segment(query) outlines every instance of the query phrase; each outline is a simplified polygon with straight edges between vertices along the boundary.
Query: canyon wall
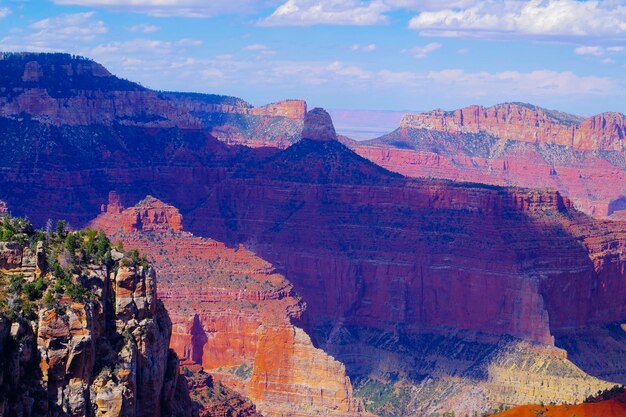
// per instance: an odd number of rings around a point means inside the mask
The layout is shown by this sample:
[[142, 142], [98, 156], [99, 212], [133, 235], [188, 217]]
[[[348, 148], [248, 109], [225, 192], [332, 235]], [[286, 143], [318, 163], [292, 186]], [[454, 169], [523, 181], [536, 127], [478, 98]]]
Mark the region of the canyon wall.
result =
[[346, 144], [362, 156], [393, 171], [411, 177], [438, 178], [501, 185], [556, 189], [572, 200], [578, 209], [598, 217], [606, 217], [626, 210], [626, 181], [625, 116], [618, 113], [606, 113], [585, 119], [520, 103], [513, 103], [490, 107], [472, 106], [452, 112], [438, 110], [427, 113], [406, 115], [396, 131], [377, 139], [361, 142], [343, 140]]
[[255, 107], [240, 99], [233, 97], [204, 94], [161, 92], [149, 90], [135, 83], [115, 77], [99, 64], [85, 58], [63, 54], [5, 54], [0, 55], [0, 71], [3, 83], [0, 92], [0, 116], [21, 121], [25, 118], [50, 125], [87, 126], [95, 125], [106, 126], [120, 125], [160, 128], [202, 129], [229, 143], [244, 143], [252, 146], [285, 145], [296, 140], [302, 128], [302, 120], [306, 111], [306, 103], [301, 100], [287, 100], [263, 106]]
[[[333, 410], [345, 413], [346, 397], [336, 395], [353, 390], [336, 376], [346, 372], [357, 381], [354, 392], [365, 401], [366, 408], [379, 415], [394, 416], [414, 412], [429, 414], [448, 410], [471, 414], [491, 407], [543, 402], [579, 401], [598, 390], [612, 385], [587, 375], [568, 360], [568, 353], [553, 346], [550, 316], [565, 323], [559, 326], [569, 327], [570, 320], [576, 320], [569, 309], [582, 309], [578, 316], [589, 314], [589, 308], [561, 295], [567, 286], [548, 296], [542, 293], [542, 279], [527, 287], [505, 288], [512, 282], [502, 267], [489, 285], [504, 281], [494, 292], [484, 293], [490, 286], [481, 286], [474, 292], [473, 268], [464, 261], [462, 274], [465, 285], [455, 293], [445, 286], [416, 288], [415, 293], [430, 293], [431, 303], [445, 296], [445, 305], [434, 306], [418, 322], [407, 313], [423, 303], [405, 286], [404, 289], [362, 268], [359, 270], [362, 304], [333, 282], [327, 284], [329, 289], [319, 288], [302, 293], [317, 325], [305, 324], [318, 345], [345, 364], [346, 368], [312, 345], [309, 336], [289, 322], [302, 317], [302, 304], [294, 294], [292, 284], [242, 245], [231, 249], [216, 241], [199, 238], [184, 232], [163, 230], [159, 218], [178, 218], [178, 210], [151, 197], [124, 211], [105, 212], [90, 225], [113, 233], [126, 247], [137, 247], [148, 252], [164, 272], [160, 275], [160, 294], [171, 312], [174, 330], [172, 346], [187, 365], [202, 365], [214, 378], [248, 396], [264, 414], [309, 415], [313, 410]], [[442, 210], [466, 207], [477, 210], [477, 218], [491, 215], [496, 209], [499, 216], [510, 216], [515, 210], [549, 218], [551, 210], [566, 213], [570, 204], [555, 193], [528, 192], [499, 200], [497, 190], [485, 200], [481, 189], [447, 196], [435, 190], [420, 204]], [[292, 261], [278, 260], [284, 268], [301, 273], [318, 270], [324, 277], [338, 276], [320, 268], [322, 262], [302, 265], [303, 258], [291, 248]], [[611, 254], [611, 232], [605, 228], [598, 238], [585, 244], [596, 248], [598, 259]], [[338, 266], [337, 249], [329, 248], [322, 252], [316, 249], [310, 258], [326, 259], [333, 269]], [[124, 225], [138, 216], [158, 221], [154, 225], [144, 222], [144, 230], [125, 231]], [[434, 280], [433, 272], [443, 267], [453, 274], [455, 259], [428, 267], [422, 280]], [[494, 323], [482, 327], [478, 316], [491, 314], [510, 327], [494, 331]], [[558, 259], [573, 248], [549, 233], [543, 235], [559, 248]], [[581, 267], [574, 260], [576, 253], [561, 261], [562, 275]], [[505, 309], [488, 312], [511, 297], [516, 300], [509, 317]], [[534, 243], [522, 246], [531, 253], [522, 261], [527, 264], [540, 248]], [[262, 251], [263, 239], [248, 239], [246, 247]], [[439, 316], [427, 317], [449, 304], [462, 306]], [[407, 276], [395, 258], [396, 272], [385, 276]], [[505, 335], [514, 334], [521, 338], [545, 344], [522, 342]], [[612, 285], [604, 294], [622, 290], [607, 281], [600, 285]], [[319, 326], [318, 315], [335, 315]], [[555, 265], [540, 267], [533, 273], [541, 274]], [[546, 220], [542, 227], [553, 227], [553, 219]], [[542, 266], [547, 261], [544, 256], [535, 261]], [[613, 261], [605, 259], [597, 264], [611, 265]], [[483, 211], [475, 206], [483, 204], [491, 208]], [[328, 246], [327, 234], [318, 236]], [[369, 261], [379, 264], [384, 255]], [[528, 328], [515, 320], [528, 320]], [[240, 196], [243, 201], [250, 198], [249, 193]], [[311, 278], [300, 278], [300, 286]], [[144, 213], [159, 213], [158, 216], [146, 216]], [[345, 301], [351, 311], [332, 309], [345, 309]], [[360, 409], [354, 402], [353, 413]], [[503, 262], [517, 262], [505, 257]]]
[[[384, 415], [419, 410], [442, 412], [458, 403], [456, 411], [538, 400], [580, 399], [607, 384], [575, 368], [558, 347], [582, 329], [596, 329], [626, 320], [624, 221], [597, 221], [577, 211], [578, 200], [556, 188], [541, 190], [404, 178], [366, 160], [336, 141], [328, 118], [318, 109], [308, 119], [320, 125], [301, 126], [307, 137], [284, 150], [227, 145], [205, 130], [128, 124], [59, 127], [41, 120], [3, 118], [0, 139], [0, 196], [16, 212], [43, 226], [48, 218], [68, 217], [74, 227], [82, 227], [104, 210], [131, 247], [152, 247], [151, 257], [177, 272], [159, 282], [159, 290], [175, 312], [172, 344], [188, 366], [209, 367], [216, 380], [253, 399], [270, 414], [272, 401], [282, 405], [275, 412], [299, 414], [328, 410], [334, 414], [362, 412], [356, 396], [363, 398], [366, 409]], [[390, 142], [365, 143], [359, 149], [420, 149], [446, 172], [447, 166], [477, 165], [500, 155], [529, 155], [524, 165], [543, 158], [559, 178], [569, 165], [590, 163], [576, 158], [591, 155], [619, 168], [619, 150], [572, 151], [571, 146], [501, 140], [483, 133], [458, 134], [406, 127]], [[571, 355], [583, 370], [616, 383], [623, 379], [622, 339], [616, 338], [610, 352], [617, 353], [600, 364]], [[206, 113], [202, 125], [223, 126], [221, 134], [237, 143], [248, 137], [227, 121], [242, 115], [223, 113], [216, 119]], [[123, 208], [143, 199], [150, 194], [179, 208], [182, 218], [150, 199], [127, 212]], [[579, 340], [579, 352], [593, 352], [593, 345], [610, 339], [591, 337]], [[601, 193], [619, 176], [619, 169], [607, 169]], [[515, 169], [517, 159], [504, 158], [500, 170]], [[36, 78], [41, 71], [32, 68], [26, 79]], [[608, 362], [615, 372], [599, 375]], [[180, 226], [198, 237], [181, 235]], [[107, 203], [111, 190], [119, 196]], [[605, 197], [590, 196], [593, 204]]]
[[[354, 398], [350, 381], [343, 365], [313, 345], [305, 332], [290, 322], [301, 315], [306, 306], [293, 291], [293, 286], [268, 263], [243, 247], [228, 248], [222, 242], [196, 237], [180, 230], [175, 222], [164, 223], [162, 219], [181, 219], [177, 209], [151, 197], [146, 198], [135, 206], [121, 211], [117, 205], [118, 197], [113, 192], [106, 210], [89, 225], [104, 230], [114, 239], [150, 255], [160, 270], [159, 295], [170, 312], [173, 324], [172, 348], [177, 352], [183, 365], [199, 365], [216, 380], [250, 398], [263, 414], [269, 416], [307, 416], [316, 415], [351, 416], [366, 415], [361, 404]], [[127, 228], [138, 218], [143, 219], [140, 227]]]

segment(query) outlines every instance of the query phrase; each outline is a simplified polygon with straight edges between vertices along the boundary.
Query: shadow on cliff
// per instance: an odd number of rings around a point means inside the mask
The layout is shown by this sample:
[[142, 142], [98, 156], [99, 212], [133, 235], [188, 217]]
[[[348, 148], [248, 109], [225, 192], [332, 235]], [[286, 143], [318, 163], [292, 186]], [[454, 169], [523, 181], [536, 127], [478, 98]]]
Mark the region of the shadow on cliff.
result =
[[[185, 219], [185, 230], [235, 246], [241, 243], [274, 265], [291, 281], [308, 306], [299, 325], [305, 328], [319, 347], [328, 348], [333, 334], [355, 337], [332, 327], [340, 321], [348, 329], [374, 329], [379, 335], [365, 341], [376, 346], [389, 335], [393, 336], [382, 345], [421, 349], [430, 345], [428, 339], [414, 341], [410, 338], [462, 329], [475, 334], [512, 337], [550, 344], [553, 332], [579, 328], [590, 323], [623, 320], [624, 276], [598, 276], [581, 232], [571, 232], [570, 224], [579, 224], [595, 233], [598, 223], [566, 206], [559, 193], [427, 180], [409, 180], [367, 161], [336, 141], [303, 140], [285, 150], [232, 147], [199, 130], [153, 129], [115, 125], [111, 127], [51, 127], [29, 122], [0, 124], [1, 135], [9, 151], [0, 156], [4, 175], [0, 181], [0, 195], [18, 215], [26, 214], [41, 227], [48, 218], [67, 218], [78, 228], [97, 215], [111, 190], [116, 190], [127, 206], [150, 194], [179, 208]], [[338, 351], [353, 378], [362, 375], [363, 365]], [[386, 357], [369, 353], [364, 359], [372, 369], [384, 368]], [[591, 373], [598, 372], [581, 360], [576, 363]], [[420, 382], [427, 374], [416, 374], [410, 378]]]
[[[245, 167], [216, 186], [206, 201], [184, 215], [191, 232], [236, 245], [241, 243], [271, 263], [291, 281], [308, 306], [299, 324], [308, 331], [318, 347], [325, 348], [347, 364], [350, 376], [360, 378], [363, 364], [351, 361], [352, 351], [345, 354], [328, 348], [332, 336], [341, 333], [349, 339], [354, 338], [333, 324], [343, 322], [347, 328], [376, 329], [382, 335], [426, 337], [458, 328], [497, 339], [501, 336], [551, 344], [556, 330], [577, 329], [590, 323], [622, 319], [620, 276], [598, 276], [582, 235], [567, 229], [574, 223], [594, 231], [599, 230], [594, 220], [575, 211], [558, 193], [436, 181], [408, 180], [382, 170], [333, 141], [332, 145], [306, 140], [262, 162]], [[385, 356], [366, 355], [371, 369], [384, 367]], [[597, 373], [582, 361], [576, 362], [591, 374]], [[413, 342], [389, 343], [410, 348]], [[416, 349], [430, 341], [415, 341]], [[411, 377], [420, 382], [424, 373]]]

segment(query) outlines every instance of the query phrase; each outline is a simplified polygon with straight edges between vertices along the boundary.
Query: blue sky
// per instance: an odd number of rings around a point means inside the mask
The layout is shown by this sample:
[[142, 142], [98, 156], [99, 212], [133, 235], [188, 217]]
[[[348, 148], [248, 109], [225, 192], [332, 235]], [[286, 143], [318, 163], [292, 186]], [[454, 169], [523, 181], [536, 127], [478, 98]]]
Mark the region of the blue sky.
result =
[[626, 0], [583, 1], [569, 0], [449, 0], [119, 0], [0, 0], [0, 51], [66, 51], [99, 60], [115, 74], [155, 89], [206, 92], [239, 96], [257, 105], [287, 98], [304, 98], [312, 105], [335, 109], [391, 110], [395, 111], [452, 109], [471, 104], [490, 105], [507, 101], [521, 101], [584, 115], [608, 111], [626, 112]]

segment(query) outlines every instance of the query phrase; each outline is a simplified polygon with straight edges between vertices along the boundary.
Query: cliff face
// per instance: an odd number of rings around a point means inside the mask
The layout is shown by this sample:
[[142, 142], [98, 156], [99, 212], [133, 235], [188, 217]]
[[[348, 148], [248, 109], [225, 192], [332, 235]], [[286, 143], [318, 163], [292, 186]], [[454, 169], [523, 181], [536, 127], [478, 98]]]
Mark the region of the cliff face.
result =
[[28, 119], [50, 125], [85, 126], [95, 125], [112, 126], [116, 124], [156, 128], [203, 129], [230, 143], [244, 143], [251, 146], [284, 145], [294, 141], [302, 128], [302, 119], [306, 110], [306, 102], [299, 100], [288, 100], [258, 107], [253, 106], [238, 98], [224, 96], [182, 93], [165, 93], [152, 91], [132, 82], [115, 77], [99, 64], [84, 58], [61, 54], [1, 54], [0, 59], [0, 70], [3, 87], [0, 91], [0, 117], [23, 120], [25, 114]]
[[626, 156], [624, 144], [625, 116], [617, 113], [606, 113], [585, 119], [528, 105], [516, 104], [505, 104], [487, 108], [473, 106], [452, 112], [438, 110], [427, 113], [405, 115], [398, 130], [377, 139], [363, 142], [345, 141], [349, 146], [362, 156], [391, 170], [412, 177], [441, 178], [501, 185], [556, 189], [572, 200], [578, 209], [598, 217], [604, 217], [626, 210]]
[[[283, 151], [229, 146], [202, 130], [137, 126], [57, 126], [38, 121], [2, 119], [0, 139], [5, 151], [0, 156], [0, 195], [14, 210], [43, 225], [49, 217], [69, 217], [76, 227], [99, 215], [112, 189], [119, 194], [105, 210], [120, 220], [108, 221], [141, 245], [153, 247], [155, 260], [166, 255], [176, 270], [191, 277], [189, 285], [173, 279], [164, 298], [189, 318], [176, 317], [172, 344], [190, 364], [201, 365], [269, 410], [272, 400], [296, 415], [307, 401], [318, 412], [337, 404], [335, 414], [358, 412], [344, 376], [348, 375], [369, 410], [417, 410], [418, 404], [432, 404], [432, 412], [441, 412], [458, 397], [461, 411], [501, 403], [566, 398], [582, 398], [606, 383], [572, 370], [570, 362], [554, 346], [554, 336], [562, 347], [582, 329], [603, 330], [607, 323], [625, 320], [624, 222], [596, 221], [575, 210], [571, 199], [558, 191], [406, 179], [369, 162], [336, 141], [324, 115], [317, 111], [319, 126], [307, 126], [311, 135]], [[427, 136], [411, 137], [410, 147], [430, 147], [428, 157], [451, 165], [472, 165], [495, 155], [528, 155], [529, 160], [567, 161], [554, 169], [558, 177], [572, 164], [588, 164], [577, 156], [594, 155], [617, 167], [619, 151], [577, 153], [563, 145], [528, 148], [520, 141], [500, 141], [489, 135], [429, 131]], [[613, 369], [602, 377], [617, 382], [624, 381], [623, 340], [616, 338], [602, 363], [576, 358], [583, 370]], [[220, 240], [176, 238], [180, 218], [153, 202], [130, 210], [126, 222], [122, 208], [142, 199], [150, 194], [181, 209], [183, 227], [198, 236]], [[578, 352], [596, 352], [593, 347], [611, 338], [578, 338]], [[147, 242], [159, 235], [172, 236], [175, 244]], [[526, 342], [521, 356], [505, 348]], [[504, 160], [501, 170], [516, 170], [515, 160]], [[384, 391], [389, 383], [398, 383], [398, 391]], [[426, 353], [432, 346], [437, 339], [435, 358]], [[189, 254], [177, 263], [178, 248]], [[611, 175], [597, 191], [610, 188]], [[265, 354], [274, 344], [287, 347]], [[406, 134], [423, 130], [406, 128]]]
[[0, 401], [1, 415], [108, 416], [191, 416], [192, 408], [184, 378], [179, 378], [178, 359], [168, 346], [171, 334], [171, 323], [163, 304], [156, 298], [156, 275], [150, 266], [132, 265], [132, 261], [121, 253], [112, 250], [106, 263], [90, 263], [80, 267], [73, 265], [74, 275], [69, 277], [55, 260], [54, 272], [47, 270], [46, 258], [51, 262], [56, 256], [56, 243], [47, 243], [49, 252], [36, 261], [37, 271], [33, 276], [27, 266], [26, 253], [28, 248], [18, 243], [6, 243], [0, 250], [0, 259], [21, 259], [21, 266], [7, 268], [7, 261], [0, 268], [0, 276], [11, 284], [3, 287], [3, 308], [11, 308], [9, 318], [0, 317], [0, 377], [3, 394]]
[[569, 146], [581, 150], [625, 150], [626, 116], [618, 113], [605, 113], [585, 119], [524, 104], [511, 103], [497, 105], [492, 107], [472, 106], [450, 112], [439, 110], [427, 113], [406, 115], [401, 122], [401, 128], [425, 129], [453, 133], [476, 133], [483, 132], [499, 138], [533, 143], [537, 142]]
[[276, 273], [271, 265], [243, 247], [231, 249], [219, 242], [194, 236], [171, 227], [167, 230], [163, 229], [158, 217], [148, 216], [140, 228], [126, 229], [125, 224], [137, 217], [137, 213], [157, 212], [168, 218], [179, 218], [178, 209], [149, 197], [137, 205], [120, 212], [111, 204], [112, 212], [105, 212], [92, 222], [91, 227], [102, 228], [115, 239], [123, 242], [126, 247], [140, 248], [151, 256], [160, 270], [159, 295], [171, 313], [174, 331], [171, 346], [179, 355], [184, 366], [199, 365], [217, 381], [251, 399], [264, 416], [305, 416], [314, 415], [353, 416], [362, 415], [362, 405], [352, 396], [352, 387], [343, 365], [314, 346], [306, 333], [291, 323], [291, 319], [299, 317], [305, 307], [285, 277]]

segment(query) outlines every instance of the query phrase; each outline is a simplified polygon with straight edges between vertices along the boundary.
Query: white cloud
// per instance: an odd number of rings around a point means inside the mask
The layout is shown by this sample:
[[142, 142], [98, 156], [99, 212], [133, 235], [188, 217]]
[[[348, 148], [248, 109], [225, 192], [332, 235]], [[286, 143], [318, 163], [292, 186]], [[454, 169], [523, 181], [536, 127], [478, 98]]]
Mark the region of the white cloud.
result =
[[10, 35], [0, 40], [0, 44], [5, 51], [28, 51], [39, 52], [62, 51], [76, 53], [84, 44], [95, 41], [102, 35], [108, 33], [108, 29], [102, 20], [95, 19], [95, 12], [84, 12], [86, 13], [64, 14], [41, 20], [33, 23], [29, 26], [30, 32]]
[[262, 60], [267, 59], [272, 56], [276, 55], [276, 51], [266, 45], [262, 44], [252, 44], [244, 47], [242, 50], [249, 53], [250, 56], [257, 60]]
[[602, 96], [614, 95], [620, 88], [617, 82], [606, 77], [590, 76], [579, 76], [569, 71], [561, 72], [545, 70], [537, 70], [529, 72], [507, 71], [494, 73], [484, 72], [469, 73], [457, 68], [427, 73], [427, 79], [447, 88], [459, 87], [457, 91], [469, 96], [499, 96], [504, 93], [512, 97], [542, 97]]
[[243, 50], [248, 51], [265, 51], [270, 49], [269, 47], [263, 44], [252, 44], [243, 48]]
[[[270, 26], [299, 26], [322, 25], [351, 25], [358, 26], [386, 23], [390, 20], [386, 14], [395, 10], [421, 11], [440, 10], [442, 6], [442, 0], [283, 0], [283, 4], [278, 7], [270, 16], [260, 21], [259, 25]], [[453, 8], [465, 7], [475, 4], [479, 0], [452, 0], [445, 2], [446, 7]]]
[[249, 13], [255, 10], [277, 4], [277, 0], [166, 0], [53, 0], [55, 4], [62, 5], [69, 5], [93, 7], [100, 7], [113, 10], [119, 10], [128, 11], [162, 17], [167, 16], [179, 16], [197, 18], [211, 17], [222, 14], [237, 13]]
[[68, 40], [85, 42], [93, 40], [97, 35], [106, 34], [108, 30], [103, 21], [93, 19], [96, 13], [92, 12], [83, 12], [85, 13], [65, 14], [41, 20], [34, 23], [29, 27], [38, 31], [32, 35], [32, 39], [39, 42], [62, 41]]
[[573, 0], [531, 0], [527, 1], [511, 0], [487, 0], [459, 8], [449, 8], [422, 12], [410, 20], [409, 27], [418, 31], [423, 35], [434, 36], [498, 38], [520, 36], [544, 38], [564, 38], [605, 37], [626, 38], [626, 7], [623, 2], [590, 0], [585, 2]]
[[377, 45], [373, 43], [365, 45], [357, 44], [353, 44], [350, 48], [351, 51], [356, 52], [372, 52], [376, 50], [377, 49]]
[[158, 32], [161, 28], [158, 26], [150, 24], [138, 24], [125, 28], [130, 32], [149, 33], [153, 33]]
[[575, 54], [579, 55], [583, 55], [602, 56], [604, 53], [604, 49], [600, 47], [596, 46], [580, 46], [582, 47], [577, 47], [575, 50]]
[[467, 54], [471, 51], [470, 50], [469, 48], [461, 48], [457, 50], [457, 53], [463, 55]]
[[262, 26], [299, 26], [322, 25], [347, 25], [360, 26], [384, 23], [388, 21], [384, 13], [391, 9], [384, 1], [378, 0], [368, 2], [356, 0], [287, 0], [268, 17], [258, 22]]
[[403, 50], [402, 52], [409, 54], [418, 59], [425, 59], [431, 53], [438, 49], [440, 49], [443, 45], [437, 42], [433, 42], [423, 46], [419, 46], [412, 48]]
[[349, 80], [368, 80], [372, 77], [371, 73], [356, 66], [346, 65], [339, 61], [335, 61], [330, 64], [325, 68], [332, 73], [340, 76]]
[[9, 15], [11, 12], [12, 11], [8, 8], [0, 8], [0, 19], [2, 19]]
[[111, 42], [99, 45], [91, 49], [92, 53], [96, 58], [100, 57], [111, 58], [113, 54], [134, 55], [140, 56], [145, 55], [158, 56], [175, 58], [169, 54], [177, 51], [186, 46], [199, 46], [203, 42], [199, 40], [185, 38], [175, 41], [166, 41], [146, 39], [137, 39], [121, 42]]
[[201, 75], [204, 80], [206, 80], [216, 78], [223, 78], [225, 74], [221, 71], [216, 69], [206, 69], [202, 71], [201, 70]]
[[[626, 47], [620, 46], [600, 47], [602, 46], [582, 46], [575, 48], [574, 52], [578, 55], [598, 57], [603, 57], [609, 55], [613, 55], [620, 54], [626, 52]], [[607, 64], [615, 62], [612, 58], [605, 58], [600, 62]]]

